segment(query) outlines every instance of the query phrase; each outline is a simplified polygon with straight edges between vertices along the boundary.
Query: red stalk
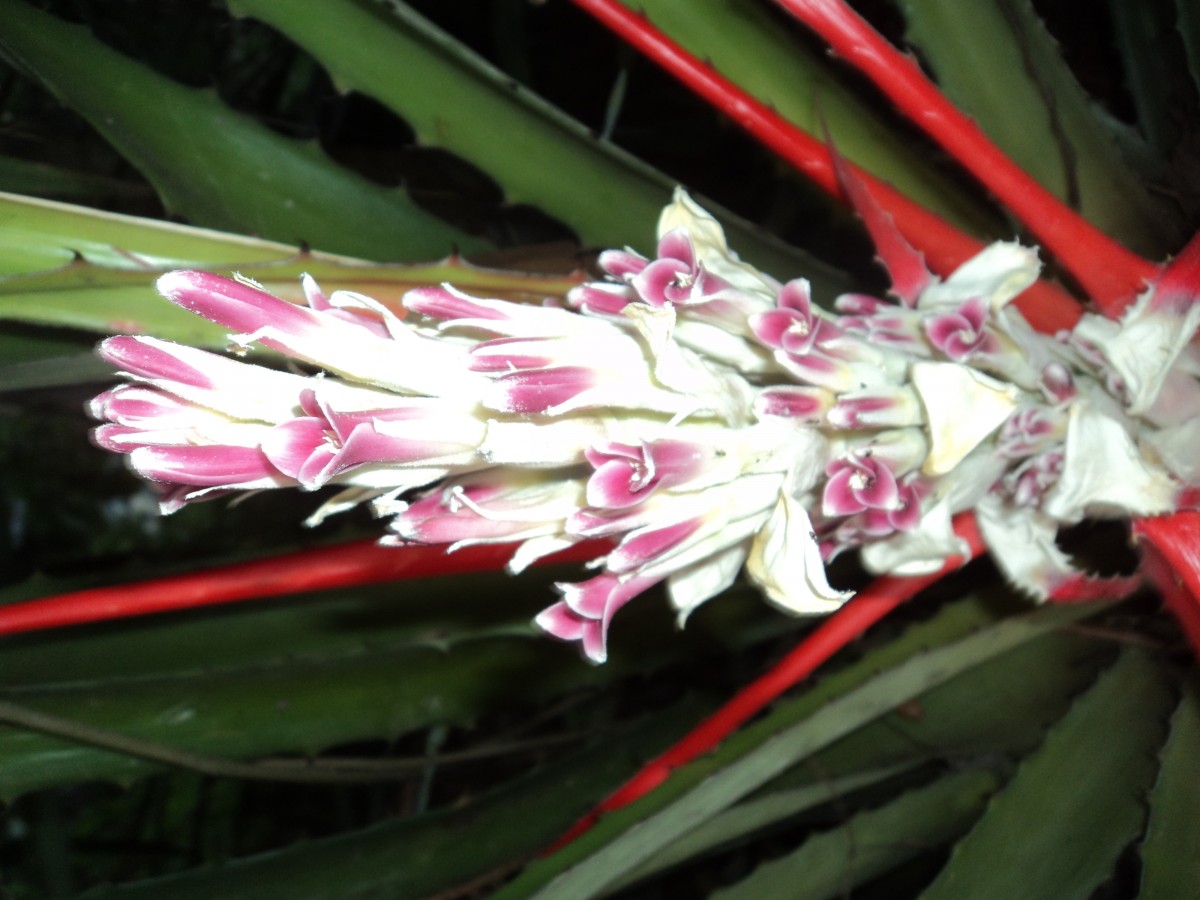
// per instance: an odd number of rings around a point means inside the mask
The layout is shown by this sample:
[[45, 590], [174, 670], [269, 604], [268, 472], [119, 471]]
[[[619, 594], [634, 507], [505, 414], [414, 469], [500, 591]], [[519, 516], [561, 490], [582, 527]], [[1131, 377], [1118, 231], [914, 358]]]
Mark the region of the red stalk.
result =
[[627, 806], [663, 783], [674, 769], [716, 748], [726, 737], [789, 689], [805, 679], [832, 656], [905, 601], [981, 554], [985, 549], [973, 513], [963, 513], [955, 518], [955, 533], [967, 542], [969, 549], [967, 558], [949, 560], [941, 570], [930, 575], [915, 577], [884, 576], [877, 579], [824, 622], [796, 647], [764, 674], [741, 690], [720, 708], [662, 754], [645, 765], [630, 779], [577, 822], [548, 848], [546, 852], [553, 852], [586, 832], [605, 814]]
[[[444, 546], [383, 547], [372, 541], [356, 541], [179, 575], [126, 584], [88, 589], [45, 598], [0, 606], [0, 635], [91, 623], [325, 589], [503, 569], [514, 549], [514, 544], [474, 545], [448, 555]], [[581, 543], [543, 559], [546, 564], [589, 560], [604, 552], [608, 544], [596, 541]]]
[[1186, 511], [1173, 514], [1135, 520], [1132, 529], [1134, 540], [1141, 543], [1143, 570], [1160, 592], [1167, 607], [1177, 618], [1195, 655], [1200, 659], [1200, 512]]
[[1067, 268], [1105, 314], [1116, 317], [1156, 274], [1158, 268], [1105, 235], [1035, 181], [988, 139], [976, 123], [947, 100], [920, 70], [914, 60], [892, 46], [842, 0], [776, 0], [781, 6], [823, 38], [833, 50], [865, 75], [917, 125], [927, 133], [1011, 210]]
[[[830, 150], [823, 143], [715, 71], [710, 64], [700, 60], [652, 26], [645, 16], [613, 0], [573, 0], [575, 5], [587, 12], [733, 121], [832, 196], [844, 202], [848, 200], [840, 184]], [[931, 270], [945, 277], [984, 248], [984, 244], [960, 231], [871, 174], [852, 165], [851, 170], [867, 185], [875, 199], [893, 216], [896, 226], [910, 243], [924, 253]], [[1055, 286], [1039, 281], [1016, 300], [1023, 315], [1038, 329], [1052, 333], [1073, 327], [1080, 315], [1080, 306], [1070, 295]]]

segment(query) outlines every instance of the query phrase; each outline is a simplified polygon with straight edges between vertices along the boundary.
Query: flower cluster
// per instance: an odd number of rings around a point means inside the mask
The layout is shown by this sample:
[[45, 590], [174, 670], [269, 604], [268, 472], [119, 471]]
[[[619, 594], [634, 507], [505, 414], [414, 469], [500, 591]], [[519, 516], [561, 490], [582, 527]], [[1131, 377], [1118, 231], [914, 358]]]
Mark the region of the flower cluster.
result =
[[656, 257], [611, 250], [599, 258], [608, 280], [576, 288], [563, 304], [536, 306], [468, 296], [447, 285], [409, 291], [400, 314], [356, 292], [326, 294], [305, 278], [306, 306], [273, 297], [251, 281], [183, 271], [162, 276], [158, 288], [170, 301], [231, 329], [234, 348], [267, 347], [314, 371], [283, 371], [146, 337], [113, 337], [99, 351], [130, 380], [93, 400], [97, 443], [127, 456], [133, 469], [159, 486], [164, 510], [240, 490], [341, 487], [311, 521], [365, 501], [389, 521], [385, 543], [516, 543], [511, 570], [580, 541], [602, 538], [612, 543], [584, 582], [558, 585], [562, 597], [535, 619], [551, 635], [580, 642], [589, 659], [603, 661], [610, 619], [630, 599], [661, 581], [681, 620], [745, 571], [773, 603], [793, 613], [828, 613], [849, 597], [826, 582], [824, 563], [853, 547], [876, 573], [924, 574], [964, 551], [951, 526], [952, 515], [973, 508], [999, 563], [1014, 582], [1040, 597], [1087, 590], [1053, 540], [1060, 525], [1091, 515], [1147, 515], [1171, 510], [1200, 475], [1195, 460], [1200, 364], [1188, 341], [1200, 322], [1175, 310], [1167, 290], [1150, 290], [1122, 324], [1087, 317], [1073, 334], [1050, 339], [1034, 333], [1009, 302], [1038, 277], [1036, 254], [1015, 244], [994, 244], [942, 282], [929, 276], [895, 304], [857, 294], [841, 296], [831, 313], [814, 306], [805, 280], [780, 283], [738, 260], [715, 221], [681, 192], [661, 216]]

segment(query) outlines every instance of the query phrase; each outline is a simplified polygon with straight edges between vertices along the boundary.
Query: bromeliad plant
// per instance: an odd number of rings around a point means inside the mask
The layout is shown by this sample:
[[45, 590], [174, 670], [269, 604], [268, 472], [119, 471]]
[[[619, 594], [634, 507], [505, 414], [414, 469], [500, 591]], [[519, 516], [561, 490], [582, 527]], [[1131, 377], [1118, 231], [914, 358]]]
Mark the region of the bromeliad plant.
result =
[[[889, 896], [1088, 896], [1105, 882], [1114, 896], [1171, 896], [1195, 883], [1192, 818], [1200, 799], [1186, 775], [1200, 717], [1195, 692], [1163, 656], [1172, 632], [1157, 618], [1130, 632], [1113, 604], [1151, 578], [1195, 649], [1200, 650], [1196, 554], [1200, 373], [1194, 351], [1200, 244], [1192, 241], [1162, 268], [1132, 253], [1053, 195], [1072, 197], [1110, 232], [1157, 254], [1178, 249], [1186, 218], [1153, 203], [1108, 145], [1086, 143], [1100, 126], [1029, 8], [982, 2], [972, 15], [1001, 17], [1045, 101], [1046, 134], [1062, 148], [1061, 184], [1038, 162], [1039, 185], [851, 9], [833, 0], [779, 3], [873, 82], [1002, 201], [1094, 304], [1089, 312], [1041, 275], [1037, 252], [1014, 242], [982, 243], [853, 164], [883, 143], [846, 117], [854, 102], [832, 85], [807, 134], [755, 68], [747, 33], [774, 46], [780, 26], [752, 4], [650, 5], [650, 19], [615, 1], [576, 2], [862, 216], [891, 280], [892, 301], [832, 285], [838, 277], [737, 227], [733, 234], [680, 190], [661, 213], [654, 254], [608, 249], [597, 260], [605, 280], [513, 274], [466, 267], [390, 268], [319, 256], [251, 268], [281, 253], [269, 245], [180, 231], [172, 252], [151, 251], [148, 225], [110, 220], [125, 233], [60, 270], [9, 278], [10, 317], [113, 330], [115, 312], [89, 318], [68, 289], [110, 290], [134, 322], [99, 351], [128, 381], [92, 400], [96, 439], [153, 484], [164, 512], [250, 490], [334, 487], [308, 524], [366, 505], [387, 519], [388, 537], [113, 588], [99, 587], [0, 607], [0, 629], [12, 633], [312, 589], [549, 561], [586, 560], [594, 572], [535, 617], [538, 626], [604, 663], [615, 613], [660, 583], [687, 637], [710, 613], [700, 605], [744, 580], [788, 613], [829, 615], [776, 664], [674, 743], [628, 725], [618, 744], [650, 764], [565, 756], [471, 807], [478, 860], [437, 844], [454, 812], [426, 813], [320, 844], [131, 887], [155, 895], [252, 895], [254, 882], [290, 892], [322, 872], [342, 885], [353, 853], [355, 890], [416, 897], [502, 866], [478, 885], [490, 891], [538, 847], [554, 848], [504, 889], [505, 896], [591, 896], [639, 883], [686, 863], [708, 891], [712, 858], [753, 870], [722, 893], [752, 897], [783, 881], [816, 898], [887, 876]], [[264, 663], [255, 635], [275, 623], [281, 652], [316, 664], [316, 680], [362, 692], [366, 672], [335, 661], [352, 646], [419, 706], [337, 716], [312, 695], [291, 738], [257, 717], [240, 743], [219, 735], [218, 692], [180, 713], [210, 724], [188, 737], [120, 711], [135, 683], [167, 699], [180, 667], [165, 660], [68, 666], [114, 709], [81, 716], [88, 696], [43, 673], [30, 690], [13, 679], [0, 717], [51, 742], [9, 751], [10, 794], [75, 778], [138, 778], [149, 762], [231, 779], [320, 780], [395, 778], [404, 762], [230, 758], [322, 748], [433, 723], [418, 789], [426, 799], [446, 725], [507, 707], [476, 689], [485, 680], [536, 703], [640, 669], [656, 679], [686, 643], [614, 627], [612, 662], [591, 671], [540, 648], [524, 661], [528, 638], [505, 614], [482, 627], [419, 612], [376, 644], [331, 631], [300, 608], [242, 620], [246, 647], [202, 643], [193, 664], [237, 675]], [[662, 181], [527, 99], [484, 99], [475, 62], [410, 12], [347, 2], [336, 35], [311, 10], [243, 0], [235, 5], [304, 44], [339, 81], [370, 91], [468, 159], [476, 146], [467, 120], [481, 107], [523, 117], [546, 156], [537, 169], [489, 144], [477, 161], [602, 245], [641, 244], [636, 231], [618, 232], [580, 170], [629, 201], [623, 217], [643, 228], [646, 187]], [[117, 96], [79, 79], [89, 63], [55, 49], [57, 21], [12, 0], [4, 51], [96, 122], [147, 174], [165, 199], [200, 220], [278, 234], [278, 222], [219, 185], [217, 203], [146, 147], [164, 138], [162, 119], [100, 115]], [[977, 596], [985, 576], [960, 581], [968, 595], [900, 635], [876, 637], [863, 658], [737, 730], [905, 600], [986, 551], [1021, 599], [1005, 612]], [[1064, 529], [1097, 518], [1131, 522], [1146, 551], [1138, 573], [1092, 575], [1057, 544]], [[262, 164], [253, 142], [283, 153], [276, 199], [324, 166], [343, 179], [331, 194], [360, 188], [338, 168], [235, 120], [244, 140], [212, 146], [232, 180]], [[369, 69], [372, 47], [411, 49], [421, 70], [474, 105], [448, 130], [420, 95]], [[201, 260], [201, 242], [245, 257], [236, 278], [186, 268], [159, 276], [158, 290], [176, 306], [220, 326], [213, 332], [125, 290], [171, 260]], [[916, 2], [904, 14], [947, 88], [973, 95], [947, 47], [957, 23]], [[91, 62], [203, 114], [223, 112], [96, 45]], [[973, 219], [896, 147], [874, 161], [958, 220]], [[303, 237], [370, 256], [378, 230], [352, 240], [315, 215]], [[876, 579], [856, 594], [831, 586], [825, 566], [854, 555]], [[756, 634], [720, 601], [713, 612], [728, 658]], [[1152, 647], [1116, 653], [1073, 623], [1100, 612], [1110, 617], [1090, 631]], [[1170, 128], [1138, 92], [1146, 147], [1168, 141]], [[761, 836], [796, 820], [789, 854], [767, 863]], [[58, 739], [76, 748], [62, 780], [36, 768]], [[1011, 138], [1009, 104], [975, 101], [982, 123]], [[82, 634], [79, 647], [137, 647], [137, 624], [131, 632]], [[397, 228], [450, 236], [398, 198]], [[32, 221], [70, 223], [77, 212], [11, 201]], [[179, 642], [192, 627], [240, 627], [219, 617], [161, 626]], [[1154, 23], [1125, 13], [1117, 25], [1132, 69], [1141, 57], [1125, 25]], [[12, 373], [35, 386], [52, 370], [33, 364]], [[609, 711], [575, 718], [586, 727], [615, 728]], [[535, 823], [513, 829], [516, 806], [540, 809]], [[451, 649], [436, 665], [418, 650], [436, 643]], [[840, 825], [814, 817], [833, 795]], [[17, 672], [35, 665], [18, 646], [8, 654]], [[639, 660], [620, 657], [624, 641], [640, 640]], [[49, 309], [18, 302], [49, 290]], [[241, 359], [210, 351], [225, 336]]]

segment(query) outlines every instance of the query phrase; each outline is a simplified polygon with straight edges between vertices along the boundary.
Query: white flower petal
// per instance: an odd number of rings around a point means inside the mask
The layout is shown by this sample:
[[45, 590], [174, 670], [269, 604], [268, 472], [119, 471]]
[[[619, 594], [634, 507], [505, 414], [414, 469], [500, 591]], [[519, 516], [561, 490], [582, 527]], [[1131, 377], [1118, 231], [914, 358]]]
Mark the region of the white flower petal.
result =
[[747, 548], [743, 542], [671, 575], [667, 583], [668, 596], [673, 607], [677, 612], [677, 625], [682, 628], [690, 614], [703, 603], [725, 590], [735, 582], [747, 555]]
[[931, 446], [922, 470], [927, 475], [940, 476], [950, 472], [977, 446], [1005, 421], [1017, 407], [1019, 392], [1016, 388], [958, 364], [938, 362], [917, 362], [911, 368], [911, 379], [925, 409]]
[[950, 556], [966, 556], [969, 550], [965, 542], [953, 532], [950, 502], [943, 500], [924, 511], [919, 526], [914, 531], [899, 533], [890, 538], [865, 545], [859, 555], [864, 565], [872, 573], [905, 576], [917, 576], [930, 574], [939, 570]]
[[488, 420], [486, 433], [478, 449], [479, 457], [494, 465], [507, 465], [542, 468], [572, 465], [583, 462], [585, 448], [606, 436], [603, 420], [589, 417], [580, 417], [536, 422]]
[[1200, 305], [1193, 303], [1182, 317], [1165, 310], [1153, 308], [1153, 290], [1142, 294], [1121, 320], [1119, 326], [1097, 316], [1087, 316], [1075, 327], [1075, 336], [1093, 344], [1099, 349], [1123, 382], [1131, 414], [1140, 415], [1153, 407], [1167, 375], [1200, 326]]
[[741, 335], [729, 331], [715, 324], [688, 319], [676, 322], [674, 334], [676, 341], [700, 355], [724, 364], [746, 375], [756, 375], [768, 372], [777, 372], [779, 367], [771, 353], [760, 344], [753, 343]]
[[714, 412], [731, 424], [743, 424], [751, 418], [753, 391], [744, 378], [707, 362], [699, 355], [679, 345], [674, 339], [676, 312], [673, 307], [657, 309], [643, 305], [631, 305], [623, 311], [645, 341], [653, 358], [653, 372], [655, 380], [681, 395], [696, 398], [691, 401], [694, 410]]
[[1036, 250], [1022, 246], [1014, 242], [995, 242], [964, 263], [943, 282], [935, 283], [924, 291], [918, 301], [918, 308], [922, 310], [957, 306], [967, 300], [978, 297], [986, 297], [993, 310], [999, 310], [1033, 283], [1039, 274], [1040, 268]]
[[1062, 522], [1078, 522], [1087, 512], [1139, 516], [1160, 514], [1172, 510], [1177, 487], [1166, 472], [1151, 465], [1143, 458], [1122, 424], [1087, 400], [1081, 399], [1072, 405], [1067, 430], [1063, 471], [1057, 483], [1046, 495], [1042, 508], [1046, 514]]
[[823, 614], [835, 610], [853, 596], [853, 591], [837, 591], [829, 585], [810, 518], [802, 503], [785, 493], [779, 500], [769, 519], [755, 538], [746, 564], [747, 572], [764, 591], [772, 604], [792, 614]]
[[1200, 484], [1200, 452], [1196, 452], [1200, 445], [1200, 418], [1195, 418], [1190, 421], [1176, 426], [1155, 431], [1144, 437], [1142, 441], [1157, 453], [1159, 461], [1176, 477], [1189, 484]]
[[542, 558], [571, 546], [577, 541], [573, 538], [554, 535], [544, 535], [525, 540], [517, 549], [507, 564], [506, 569], [510, 574], [517, 574], [523, 571], [530, 565]]
[[1011, 583], [1024, 590], [1040, 601], [1047, 599], [1052, 584], [1076, 573], [1068, 558], [1055, 543], [1058, 526], [1052, 519], [1036, 510], [1005, 505], [995, 498], [988, 498], [976, 508], [977, 522], [993, 559]]

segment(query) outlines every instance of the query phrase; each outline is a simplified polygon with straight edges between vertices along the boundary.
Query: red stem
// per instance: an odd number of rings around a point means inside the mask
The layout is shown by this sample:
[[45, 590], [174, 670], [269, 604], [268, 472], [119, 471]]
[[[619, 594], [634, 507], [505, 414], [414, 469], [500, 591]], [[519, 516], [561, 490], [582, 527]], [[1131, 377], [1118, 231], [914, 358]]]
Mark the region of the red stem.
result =
[[[40, 599], [0, 606], [0, 634], [11, 634], [139, 616], [333, 588], [503, 569], [514, 549], [514, 544], [476, 545], [448, 554], [443, 546], [382, 547], [373, 541], [360, 541], [291, 553], [239, 564], [127, 584], [88, 589]], [[606, 551], [608, 544], [587, 541], [545, 558], [543, 563], [583, 562]]]
[[[830, 151], [823, 143], [721, 75], [651, 25], [645, 16], [613, 0], [576, 0], [572, 1], [724, 114], [832, 196], [846, 203]], [[946, 276], [983, 249], [984, 244], [967, 235], [879, 179], [857, 167], [850, 166], [857, 176], [868, 185], [873, 196], [891, 215], [905, 238], [924, 253], [928, 264], [938, 274]], [[1080, 306], [1069, 294], [1045, 282], [1037, 282], [1017, 300], [1018, 307], [1035, 328], [1051, 333], [1072, 327], [1080, 316]]]
[[1141, 543], [1143, 570], [1160, 591], [1166, 605], [1178, 620], [1196, 656], [1200, 659], [1200, 512], [1186, 511], [1163, 516], [1134, 520], [1132, 531], [1135, 540]]
[[834, 51], [865, 75], [914, 122], [966, 168], [1007, 207], [1013, 212], [1066, 267], [1106, 315], [1117, 316], [1155, 274], [1158, 268], [1105, 235], [1035, 181], [990, 140], [972, 119], [960, 111], [933, 85], [909, 56], [897, 50], [842, 0], [776, 0], [780, 5], [822, 37]]
[[572, 841], [591, 828], [603, 815], [628, 805], [658, 787], [674, 769], [714, 749], [730, 734], [786, 691], [806, 678], [831, 657], [902, 603], [984, 552], [984, 544], [972, 513], [963, 513], [955, 518], [955, 532], [968, 543], [967, 558], [950, 560], [937, 573], [916, 577], [880, 577], [824, 622], [773, 667], [739, 692], [719, 709], [662, 754], [645, 765], [629, 780], [578, 821], [546, 851], [552, 852]]

